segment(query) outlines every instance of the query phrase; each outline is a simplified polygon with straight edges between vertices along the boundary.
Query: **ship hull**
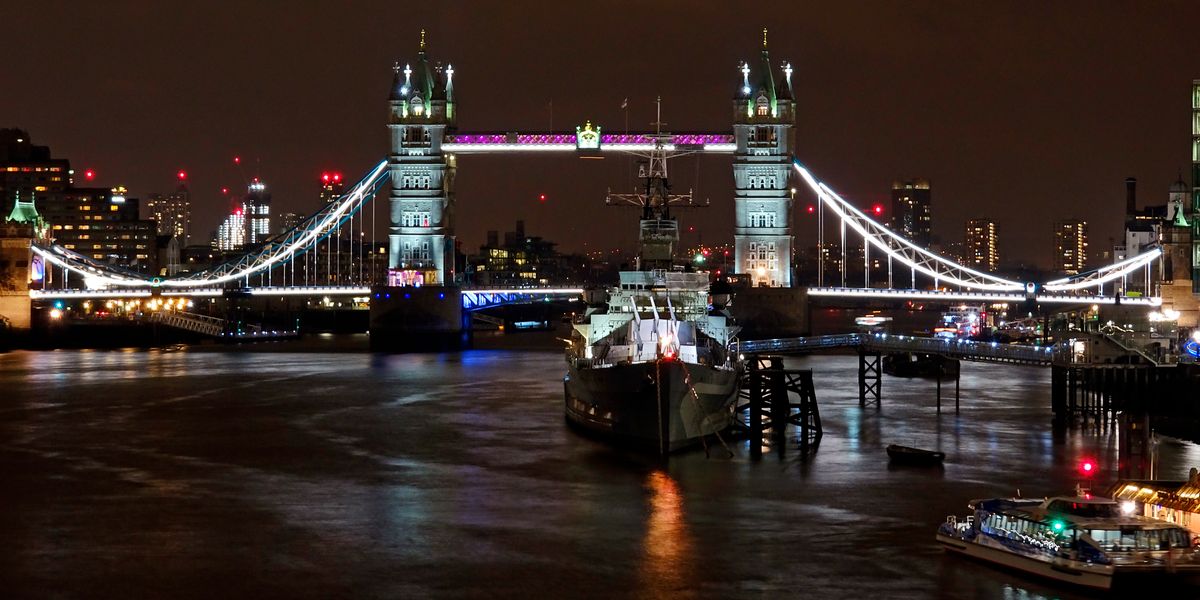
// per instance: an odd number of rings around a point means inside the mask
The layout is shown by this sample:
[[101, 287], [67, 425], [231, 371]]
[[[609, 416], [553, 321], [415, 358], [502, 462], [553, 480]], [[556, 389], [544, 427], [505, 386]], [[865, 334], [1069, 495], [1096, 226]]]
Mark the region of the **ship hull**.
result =
[[702, 437], [719, 432], [731, 425], [738, 388], [738, 374], [735, 370], [716, 369], [708, 366], [665, 360], [661, 361], [598, 367], [571, 365], [564, 383], [566, 417], [573, 424], [608, 438], [665, 454], [698, 442]]

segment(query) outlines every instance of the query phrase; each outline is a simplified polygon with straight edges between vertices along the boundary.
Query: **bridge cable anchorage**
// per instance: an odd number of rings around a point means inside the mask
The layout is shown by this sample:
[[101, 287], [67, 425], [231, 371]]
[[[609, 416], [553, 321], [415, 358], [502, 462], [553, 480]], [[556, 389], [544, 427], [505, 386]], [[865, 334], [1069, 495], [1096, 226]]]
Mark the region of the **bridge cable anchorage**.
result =
[[380, 185], [388, 180], [387, 160], [383, 160], [367, 173], [350, 191], [312, 215], [282, 237], [266, 244], [260, 251], [246, 254], [234, 260], [200, 271], [179, 277], [159, 279], [96, 261], [57, 245], [32, 244], [32, 250], [49, 262], [81, 276], [89, 287], [155, 287], [182, 288], [215, 285], [248, 278], [252, 275], [259, 275], [317, 247], [317, 243], [328, 238], [344, 224], [366, 203], [373, 199]]
[[822, 203], [829, 207], [843, 223], [847, 224], [868, 242], [910, 268], [925, 274], [937, 280], [943, 280], [965, 288], [992, 291], [1020, 291], [1025, 289], [1025, 284], [971, 269], [927, 250], [900, 236], [875, 221], [841, 197], [826, 185], [818, 181], [798, 160], [793, 159], [793, 167]]

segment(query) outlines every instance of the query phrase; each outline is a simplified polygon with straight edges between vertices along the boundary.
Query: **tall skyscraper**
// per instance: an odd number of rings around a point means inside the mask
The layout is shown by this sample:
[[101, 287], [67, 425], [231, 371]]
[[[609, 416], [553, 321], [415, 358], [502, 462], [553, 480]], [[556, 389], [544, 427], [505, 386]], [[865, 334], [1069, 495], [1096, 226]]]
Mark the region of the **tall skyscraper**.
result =
[[736, 149], [734, 156], [735, 202], [735, 267], [737, 272], [746, 274], [754, 286], [788, 287], [792, 286], [792, 200], [789, 189], [789, 177], [794, 149], [795, 113], [791, 80], [792, 66], [785, 61], [777, 71], [772, 66], [768, 55], [766, 33], [764, 29], [763, 46], [756, 66], [743, 62], [740, 68], [740, 78], [733, 102]]
[[328, 204], [333, 202], [343, 194], [344, 183], [341, 173], [323, 173], [321, 177], [321, 191], [319, 195], [322, 204]]
[[1078, 274], [1086, 269], [1087, 259], [1087, 222], [1075, 219], [1069, 219], [1055, 224], [1055, 269], [1069, 275]]
[[261, 244], [272, 236], [270, 225], [270, 214], [271, 196], [264, 183], [255, 177], [249, 185], [243, 204], [242, 211], [245, 217], [246, 234], [244, 243], [251, 244]]
[[186, 185], [185, 178], [181, 172], [177, 189], [172, 193], [167, 195], [157, 194], [150, 194], [147, 199], [147, 209], [149, 218], [157, 222], [157, 234], [161, 236], [168, 235], [178, 238], [181, 244], [186, 246], [190, 235], [190, 193]]
[[229, 252], [242, 249], [246, 243], [247, 229], [245, 216], [243, 207], [239, 205], [232, 208], [230, 213], [218, 228], [213, 241], [213, 245], [222, 252]]
[[999, 262], [996, 226], [993, 220], [985, 218], [966, 220], [964, 240], [964, 259], [967, 265], [978, 270], [993, 272], [997, 269]]
[[388, 126], [391, 134], [391, 151], [388, 160], [391, 181], [389, 243], [389, 285], [449, 285], [455, 283], [455, 239], [453, 219], [455, 161], [453, 155], [443, 155], [441, 147], [446, 134], [454, 130], [456, 122], [452, 66], [431, 65], [427, 56], [423, 30], [415, 68], [407, 63], [402, 70], [398, 63], [394, 66], [394, 78], [389, 99], [390, 114]]
[[932, 242], [931, 199], [931, 189], [928, 180], [917, 179], [904, 181], [895, 181], [892, 186], [891, 219], [890, 226], [892, 230], [920, 246], [928, 248]]

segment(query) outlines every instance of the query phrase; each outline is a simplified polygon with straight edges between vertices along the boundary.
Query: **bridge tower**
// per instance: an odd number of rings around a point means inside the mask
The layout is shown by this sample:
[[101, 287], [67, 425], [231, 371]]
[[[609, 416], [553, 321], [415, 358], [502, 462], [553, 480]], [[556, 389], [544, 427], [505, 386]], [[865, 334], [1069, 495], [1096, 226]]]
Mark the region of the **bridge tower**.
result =
[[754, 286], [792, 287], [792, 200], [789, 183], [794, 144], [795, 107], [791, 81], [792, 66], [785, 62], [778, 71], [772, 68], [767, 50], [767, 30], [763, 29], [761, 56], [756, 65], [744, 62], [740, 65], [741, 78], [733, 101], [736, 147], [733, 166], [735, 183], [735, 254], [736, 272], [748, 276]]
[[455, 159], [453, 155], [444, 155], [441, 148], [444, 136], [457, 126], [452, 77], [454, 73], [452, 66], [431, 65], [426, 52], [425, 33], [422, 29], [417, 60], [402, 67], [397, 62], [394, 67], [394, 78], [389, 99], [389, 128], [391, 136], [391, 150], [388, 160], [391, 181], [388, 284], [394, 286], [425, 285], [451, 285], [455, 283], [453, 218]]

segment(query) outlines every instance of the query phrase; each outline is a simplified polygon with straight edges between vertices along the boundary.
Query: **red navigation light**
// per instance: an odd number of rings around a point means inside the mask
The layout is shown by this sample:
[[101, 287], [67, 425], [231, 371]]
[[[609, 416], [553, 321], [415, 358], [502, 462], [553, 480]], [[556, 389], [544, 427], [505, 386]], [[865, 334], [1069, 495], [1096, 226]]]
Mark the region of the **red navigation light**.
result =
[[84, 173], [84, 176], [87, 181], [91, 181], [95, 179], [95, 171], [91, 169], [87, 169]]
[[689, 226], [688, 230], [689, 232], [693, 232], [695, 231], [695, 227], [693, 226]]
[[240, 164], [240, 157], [236, 156], [233, 158], [233, 162], [236, 164]]
[[187, 175], [186, 171], [182, 170], [181, 170], [177, 172], [177, 178], [181, 181], [186, 181], [187, 177]]
[[546, 202], [547, 197], [546, 196], [544, 193], [539, 195], [539, 201], [543, 203]]
[[333, 179], [336, 183], [340, 181], [342, 177], [340, 173], [336, 173], [333, 175]]
[[323, 173], [321, 178], [323, 182], [328, 183], [330, 180], [330, 175], [327, 173]]
[[880, 204], [875, 204], [872, 209], [873, 213], [877, 216], [882, 215], [884, 210], [882, 205]]
[[810, 214], [815, 213], [815, 206], [811, 205], [807, 205], [807, 212]]
[[236, 215], [240, 216], [243, 214], [243, 210], [239, 207], [234, 209], [233, 214]]
[[1082, 475], [1086, 476], [1090, 476], [1095, 474], [1097, 467], [1094, 461], [1090, 459], [1083, 459], [1079, 465], [1079, 470]]
[[227, 187], [222, 187], [221, 190], [222, 195], [227, 195], [229, 191]]
[[709, 249], [704, 249], [702, 252], [705, 257], [711, 256], [710, 255], [711, 253]]

